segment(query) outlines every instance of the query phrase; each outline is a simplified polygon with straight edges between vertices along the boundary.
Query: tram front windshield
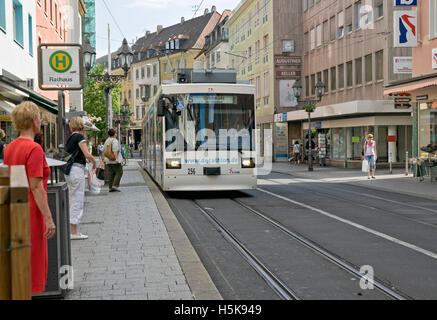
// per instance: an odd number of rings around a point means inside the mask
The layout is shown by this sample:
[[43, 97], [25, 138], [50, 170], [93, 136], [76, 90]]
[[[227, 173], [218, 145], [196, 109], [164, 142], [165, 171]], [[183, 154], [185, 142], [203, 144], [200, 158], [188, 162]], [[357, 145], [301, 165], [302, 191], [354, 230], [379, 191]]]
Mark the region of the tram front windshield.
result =
[[170, 111], [166, 114], [167, 144], [168, 147], [176, 142], [175, 130], [179, 132], [179, 138], [183, 141], [185, 151], [190, 150], [209, 149], [238, 151], [247, 150], [253, 151], [255, 147], [254, 139], [255, 131], [255, 119], [254, 96], [243, 94], [186, 94], [175, 96], [177, 100], [177, 105], [176, 110]]

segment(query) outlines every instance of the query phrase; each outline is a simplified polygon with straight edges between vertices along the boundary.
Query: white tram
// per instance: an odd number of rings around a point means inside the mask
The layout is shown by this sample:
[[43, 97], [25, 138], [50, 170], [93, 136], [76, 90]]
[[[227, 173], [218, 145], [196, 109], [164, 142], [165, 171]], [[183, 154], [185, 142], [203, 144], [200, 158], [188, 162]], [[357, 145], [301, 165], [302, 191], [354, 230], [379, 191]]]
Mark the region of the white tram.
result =
[[143, 153], [142, 166], [164, 191], [199, 191], [244, 190], [256, 189], [257, 183], [256, 169], [255, 88], [252, 84], [237, 84], [235, 71], [218, 71], [208, 72], [190, 70], [186, 78], [184, 73], [178, 83], [164, 84], [151, 105], [144, 120], [142, 137]]

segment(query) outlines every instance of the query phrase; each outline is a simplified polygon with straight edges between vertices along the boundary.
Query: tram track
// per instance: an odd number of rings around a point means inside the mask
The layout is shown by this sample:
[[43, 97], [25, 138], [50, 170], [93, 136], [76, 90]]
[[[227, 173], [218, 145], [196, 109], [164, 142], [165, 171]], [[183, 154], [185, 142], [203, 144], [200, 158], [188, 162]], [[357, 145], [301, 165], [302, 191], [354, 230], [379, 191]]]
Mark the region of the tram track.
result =
[[[369, 282], [383, 295], [393, 300], [412, 300], [412, 298], [387, 284], [381, 280], [374, 277], [369, 279], [361, 273], [358, 267], [327, 250], [316, 243], [285, 227], [285, 226], [250, 206], [234, 198], [229, 199], [247, 212], [249, 212], [283, 233], [288, 237], [297, 242], [336, 266], [346, 273], [350, 274], [359, 279], [363, 279]], [[191, 200], [195, 206], [215, 227], [232, 245], [248, 263], [265, 281], [281, 299], [288, 300], [302, 300], [299, 296], [267, 267], [256, 255], [252, 252], [216, 217], [211, 213], [212, 209], [200, 204], [198, 200]]]
[[[291, 238], [297, 241], [339, 267], [343, 270], [359, 278], [363, 278], [365, 276], [360, 271], [358, 267], [348, 262], [322, 247], [314, 242], [291, 230], [280, 223], [248, 205], [236, 199], [231, 199], [231, 200], [276, 228], [284, 233]], [[386, 284], [381, 280], [374, 277], [372, 283], [379, 291], [395, 300], [411, 300], [412, 298]]]
[[265, 281], [274, 292], [283, 300], [301, 300], [296, 293], [292, 290], [270, 271], [251, 251], [246, 248], [243, 243], [239, 241], [237, 237], [217, 219], [214, 215], [210, 213], [208, 209], [202, 206], [196, 200], [192, 200], [197, 209], [205, 215], [212, 223], [232, 245], [248, 263]]

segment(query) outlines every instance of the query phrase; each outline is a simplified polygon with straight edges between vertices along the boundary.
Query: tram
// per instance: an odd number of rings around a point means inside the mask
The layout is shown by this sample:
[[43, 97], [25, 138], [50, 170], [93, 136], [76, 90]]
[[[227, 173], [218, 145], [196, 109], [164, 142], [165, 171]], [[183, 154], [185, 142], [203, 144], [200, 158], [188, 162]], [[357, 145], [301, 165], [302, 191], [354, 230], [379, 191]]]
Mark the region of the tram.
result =
[[200, 191], [245, 190], [256, 189], [257, 184], [256, 167], [256, 134], [255, 89], [254, 85], [237, 83], [235, 71], [227, 70], [191, 70], [178, 75], [178, 81], [173, 83], [166, 82], [160, 88], [148, 110], [142, 126], [142, 137], [143, 153], [142, 166], [164, 191]]

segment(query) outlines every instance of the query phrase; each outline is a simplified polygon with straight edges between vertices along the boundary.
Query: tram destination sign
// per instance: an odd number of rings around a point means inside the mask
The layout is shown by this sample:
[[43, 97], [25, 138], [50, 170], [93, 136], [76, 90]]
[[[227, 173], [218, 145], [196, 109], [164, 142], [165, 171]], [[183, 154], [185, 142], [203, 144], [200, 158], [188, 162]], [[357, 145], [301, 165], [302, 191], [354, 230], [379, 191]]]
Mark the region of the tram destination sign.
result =
[[83, 87], [83, 62], [81, 45], [75, 44], [41, 44], [38, 49], [38, 66], [39, 86], [41, 90], [81, 90]]

